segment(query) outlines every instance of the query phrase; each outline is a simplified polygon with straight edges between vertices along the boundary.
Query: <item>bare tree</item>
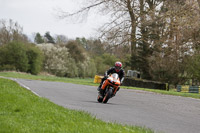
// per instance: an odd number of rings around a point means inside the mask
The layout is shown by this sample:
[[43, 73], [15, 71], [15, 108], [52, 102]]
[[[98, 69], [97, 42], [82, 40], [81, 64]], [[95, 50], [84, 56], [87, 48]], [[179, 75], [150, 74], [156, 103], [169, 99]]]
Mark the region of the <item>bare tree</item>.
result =
[[200, 8], [200, 0], [197, 0], [199, 8]]
[[[101, 38], [113, 45], [123, 45], [130, 46], [132, 59], [131, 65], [132, 69], [138, 69], [143, 72], [149, 74], [149, 78], [162, 81], [174, 83], [175, 84], [180, 81], [182, 82], [179, 75], [184, 74], [184, 69], [185, 57], [191, 56], [191, 52], [195, 49], [192, 47], [199, 45], [200, 26], [199, 19], [199, 14], [196, 6], [198, 3], [192, 3], [187, 0], [176, 0], [172, 1], [166, 0], [94, 0], [86, 6], [78, 11], [67, 15], [62, 17], [67, 17], [74, 16], [81, 13], [91, 11], [91, 9], [97, 9], [100, 11], [110, 15], [110, 21], [102, 26], [100, 29], [101, 33]], [[173, 78], [170, 77], [174, 74]], [[175, 80], [176, 77], [179, 80]]]
[[55, 40], [56, 44], [63, 44], [67, 43], [69, 39], [64, 35], [56, 35]]
[[191, 57], [194, 51], [194, 49], [193, 48], [197, 40], [193, 39], [194, 33], [195, 35], [198, 30], [199, 32], [199, 18], [195, 16], [197, 16], [198, 15], [196, 11], [193, 7], [194, 6], [186, 3], [183, 3], [183, 1], [166, 1], [163, 5], [162, 9], [167, 9], [162, 12], [161, 11], [158, 17], [163, 16], [156, 22], [161, 25], [159, 28], [159, 39], [158, 43], [162, 44], [158, 47], [158, 50], [154, 50], [151, 57], [149, 57], [150, 69], [149, 68], [150, 73], [154, 80], [158, 80], [170, 83], [177, 85], [179, 83], [183, 83], [187, 79], [186, 70], [187, 63], [186, 60]]
[[8, 44], [10, 42], [15, 40], [16, 41], [28, 42], [28, 40], [27, 36], [23, 34], [23, 28], [16, 22], [12, 22], [14, 21], [10, 19], [9, 21], [4, 20], [0, 20], [0, 45], [4, 44]]
[[136, 13], [138, 12], [137, 5], [138, 5], [137, 1], [133, 0], [95, 0], [88, 3], [90, 4], [86, 6], [76, 12], [72, 13], [64, 13], [61, 18], [71, 17], [77, 15], [81, 14], [80, 13], [84, 14], [94, 8], [95, 8], [102, 12], [102, 11], [107, 14], [110, 14], [111, 18], [110, 17], [110, 22], [102, 26], [100, 30], [102, 34], [101, 33], [101, 38], [106, 40], [113, 44], [117, 45], [122, 44], [131, 44], [132, 53], [134, 53], [134, 52], [136, 48], [136, 24], [137, 18]]

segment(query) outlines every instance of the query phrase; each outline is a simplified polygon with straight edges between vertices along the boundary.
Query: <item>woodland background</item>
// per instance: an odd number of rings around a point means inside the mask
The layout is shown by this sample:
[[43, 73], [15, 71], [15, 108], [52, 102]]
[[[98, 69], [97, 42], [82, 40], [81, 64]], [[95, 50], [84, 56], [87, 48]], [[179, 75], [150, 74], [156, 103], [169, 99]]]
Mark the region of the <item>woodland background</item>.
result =
[[113, 66], [115, 61], [122, 61], [124, 70], [136, 70], [140, 72], [143, 79], [158, 81], [175, 85], [180, 84], [188, 84], [199, 85], [200, 77], [200, 0], [122, 0], [92, 0], [85, 3], [81, 9], [76, 12], [71, 13], [63, 12], [58, 16], [62, 19], [67, 19], [71, 17], [76, 18], [77, 16], [88, 17], [84, 14], [97, 10], [102, 14], [110, 14], [110, 21], [99, 28], [99, 38], [82, 38], [70, 39], [64, 35], [56, 35], [52, 36], [48, 30], [43, 36], [39, 33], [35, 33], [34, 42], [30, 41], [28, 37], [23, 32], [23, 27], [13, 20], [0, 20], [0, 71], [11, 70], [25, 72], [33, 74], [38, 74], [41, 72], [46, 72], [63, 77], [78, 77], [82, 78], [89, 77], [94, 77], [95, 74], [103, 75], [108, 68]]

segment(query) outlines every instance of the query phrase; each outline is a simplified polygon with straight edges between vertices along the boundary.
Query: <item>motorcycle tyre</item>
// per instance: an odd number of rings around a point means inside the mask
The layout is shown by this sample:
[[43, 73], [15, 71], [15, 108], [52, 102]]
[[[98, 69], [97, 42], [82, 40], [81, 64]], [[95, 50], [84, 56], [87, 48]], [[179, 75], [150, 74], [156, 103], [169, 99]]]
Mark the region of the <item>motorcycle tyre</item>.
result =
[[110, 88], [104, 97], [102, 102], [105, 103], [109, 102], [108, 101], [111, 97], [112, 93], [113, 93], [111, 89]]
[[101, 103], [103, 101], [103, 97], [100, 97], [98, 94], [97, 101]]

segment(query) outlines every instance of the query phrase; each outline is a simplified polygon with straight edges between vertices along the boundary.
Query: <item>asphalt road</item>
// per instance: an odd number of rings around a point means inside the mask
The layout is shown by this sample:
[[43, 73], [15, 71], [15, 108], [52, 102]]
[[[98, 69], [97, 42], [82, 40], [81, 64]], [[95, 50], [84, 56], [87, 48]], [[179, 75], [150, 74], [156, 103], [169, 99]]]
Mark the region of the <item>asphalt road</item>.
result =
[[125, 124], [143, 126], [153, 129], [155, 132], [174, 133], [200, 133], [200, 100], [196, 99], [182, 97], [176, 96], [163, 95], [149, 92], [134, 90], [124, 89], [120, 89], [116, 96], [109, 100], [107, 104], [98, 103], [96, 99], [97, 99], [97, 92], [96, 87], [83, 85], [78, 85], [69, 83], [53, 82], [31, 80], [19, 79], [15, 79], [18, 83], [27, 87], [39, 96], [44, 97], [57, 104], [67, 108], [79, 110], [83, 110], [90, 113], [98, 118], [108, 122], [115, 122]]

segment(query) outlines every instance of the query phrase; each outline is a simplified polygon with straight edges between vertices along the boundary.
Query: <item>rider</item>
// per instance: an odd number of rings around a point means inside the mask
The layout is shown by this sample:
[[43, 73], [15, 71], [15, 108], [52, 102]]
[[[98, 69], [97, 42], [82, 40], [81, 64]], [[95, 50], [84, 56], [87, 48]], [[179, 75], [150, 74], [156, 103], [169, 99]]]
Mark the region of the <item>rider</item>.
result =
[[[101, 82], [99, 87], [98, 88], [99, 94], [102, 95], [103, 93], [103, 89], [101, 88], [103, 83], [108, 77], [109, 74], [117, 73], [119, 76], [120, 82], [122, 85], [122, 81], [123, 83], [125, 73], [123, 69], [122, 68], [122, 63], [120, 62], [115, 62], [115, 66], [110, 68], [110, 69], [105, 72], [104, 77]], [[119, 86], [117, 91], [121, 88]]]

